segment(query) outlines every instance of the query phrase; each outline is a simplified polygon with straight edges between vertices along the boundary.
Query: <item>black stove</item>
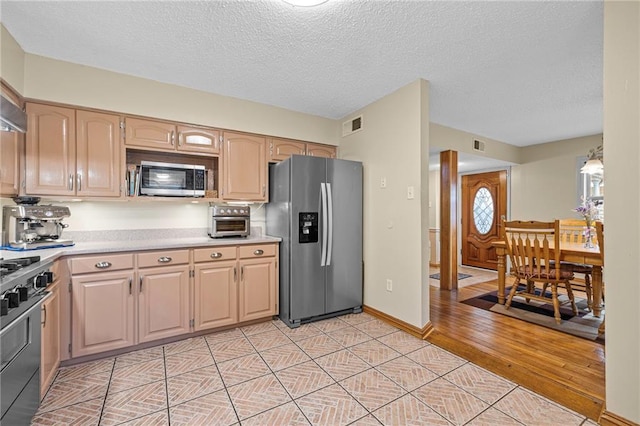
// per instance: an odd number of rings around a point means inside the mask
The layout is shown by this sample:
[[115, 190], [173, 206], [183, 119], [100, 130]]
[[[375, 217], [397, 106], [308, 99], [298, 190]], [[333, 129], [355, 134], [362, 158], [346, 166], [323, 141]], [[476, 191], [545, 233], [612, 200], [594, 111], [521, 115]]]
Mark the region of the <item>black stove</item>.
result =
[[0, 277], [4, 277], [9, 275], [23, 268], [32, 264], [40, 261], [40, 256], [32, 256], [28, 257], [6, 260], [0, 260]]
[[7, 326], [16, 318], [42, 299], [46, 286], [53, 281], [53, 274], [48, 269], [52, 262], [42, 262], [40, 256], [29, 256], [20, 258], [0, 260], [0, 315], [2, 319], [0, 323], [2, 329]]

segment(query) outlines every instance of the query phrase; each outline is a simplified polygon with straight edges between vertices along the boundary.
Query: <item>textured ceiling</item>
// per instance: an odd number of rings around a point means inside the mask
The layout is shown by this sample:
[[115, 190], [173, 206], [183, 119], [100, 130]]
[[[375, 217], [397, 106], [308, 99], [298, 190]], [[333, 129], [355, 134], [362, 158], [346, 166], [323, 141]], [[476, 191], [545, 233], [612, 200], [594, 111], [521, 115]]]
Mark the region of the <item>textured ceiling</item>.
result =
[[42, 2], [1, 0], [0, 20], [26, 52], [331, 118], [339, 119], [421, 77], [431, 82], [430, 115], [433, 122], [521, 146], [602, 132], [602, 84], [603, 2], [574, 1], [494, 2], [331, 0], [315, 8], [294, 7], [280, 0], [172, 1], [46, 1]]

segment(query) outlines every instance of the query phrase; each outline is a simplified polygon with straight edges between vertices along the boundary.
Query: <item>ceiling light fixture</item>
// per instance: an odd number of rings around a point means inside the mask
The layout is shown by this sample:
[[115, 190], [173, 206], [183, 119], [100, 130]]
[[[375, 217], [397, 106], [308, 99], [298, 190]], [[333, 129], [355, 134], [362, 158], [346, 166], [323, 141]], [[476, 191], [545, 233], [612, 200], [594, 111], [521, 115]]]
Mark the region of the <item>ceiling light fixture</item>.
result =
[[590, 150], [588, 154], [588, 160], [581, 169], [581, 173], [590, 174], [602, 174], [604, 166], [603, 165], [603, 147], [602, 145]]
[[327, 2], [329, 0], [282, 0], [286, 3], [291, 5], [295, 7], [315, 7]]

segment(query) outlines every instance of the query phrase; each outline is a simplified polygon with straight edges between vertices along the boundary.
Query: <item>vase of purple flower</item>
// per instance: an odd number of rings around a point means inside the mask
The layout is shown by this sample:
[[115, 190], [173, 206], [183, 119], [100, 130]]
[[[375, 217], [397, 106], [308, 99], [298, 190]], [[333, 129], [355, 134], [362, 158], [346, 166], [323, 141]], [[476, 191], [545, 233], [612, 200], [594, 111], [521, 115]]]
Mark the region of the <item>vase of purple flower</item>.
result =
[[583, 204], [572, 210], [581, 215], [585, 221], [585, 225], [583, 233], [585, 242], [584, 245], [585, 248], [592, 248], [596, 247], [593, 242], [593, 238], [595, 234], [595, 229], [594, 222], [598, 215], [598, 211], [595, 204], [590, 200], [585, 200], [583, 197]]

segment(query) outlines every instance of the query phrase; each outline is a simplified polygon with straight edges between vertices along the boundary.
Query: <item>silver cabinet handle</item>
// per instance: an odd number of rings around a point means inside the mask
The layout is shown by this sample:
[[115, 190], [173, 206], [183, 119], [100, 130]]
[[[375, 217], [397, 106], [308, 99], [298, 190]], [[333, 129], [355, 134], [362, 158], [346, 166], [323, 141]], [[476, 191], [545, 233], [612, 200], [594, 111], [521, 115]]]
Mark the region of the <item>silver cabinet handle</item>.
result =
[[168, 263], [172, 261], [172, 259], [171, 257], [163, 256], [159, 258], [158, 257], [158, 262], [161, 263]]
[[265, 196], [266, 192], [266, 185], [263, 185], [262, 188], [262, 196]]
[[73, 174], [69, 174], [68, 188], [69, 190], [73, 190]]
[[211, 253], [210, 257], [214, 259], [218, 259], [222, 257], [222, 253], [218, 252], [215, 252]]
[[260, 256], [264, 254], [264, 251], [262, 249], [258, 249], [254, 251], [253, 254], [257, 256]]
[[111, 263], [107, 261], [102, 261], [104, 262], [99, 262], [95, 264], [95, 267], [99, 269], [104, 269], [108, 268], [112, 266], [112, 263]]
[[178, 135], [178, 146], [182, 146], [183, 145], [183, 141], [184, 137], [182, 132], [179, 132]]
[[132, 292], [132, 278], [129, 278], [129, 293], [131, 296]]
[[140, 276], [139, 283], [139, 291], [142, 292], [143, 278], [143, 276]]
[[170, 142], [171, 146], [174, 146], [175, 144], [175, 131], [172, 130], [171, 133], [171, 138]]
[[42, 327], [46, 327], [47, 315], [46, 305], [43, 304], [42, 306], [43, 310], [43, 318]]
[[76, 180], [77, 182], [77, 191], [81, 191], [82, 185], [82, 176], [81, 174], [77, 174]]
[[244, 281], [244, 266], [242, 266], [241, 269], [241, 281]]
[[237, 280], [237, 269], [238, 268], [234, 267], [234, 282], [238, 281]]

